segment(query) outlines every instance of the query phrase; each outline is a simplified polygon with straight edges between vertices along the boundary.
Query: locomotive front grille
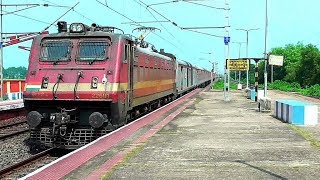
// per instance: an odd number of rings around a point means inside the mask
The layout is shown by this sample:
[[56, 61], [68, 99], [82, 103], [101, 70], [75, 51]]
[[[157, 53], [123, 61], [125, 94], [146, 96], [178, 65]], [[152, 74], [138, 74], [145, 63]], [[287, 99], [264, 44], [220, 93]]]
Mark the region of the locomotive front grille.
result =
[[30, 135], [31, 140], [37, 141], [38, 142], [42, 145], [49, 147], [59, 148], [70, 149], [76, 149], [95, 140], [96, 139], [112, 131], [110, 128], [100, 129], [101, 130], [87, 129], [78, 129], [68, 130], [64, 137], [56, 134], [55, 137], [52, 134], [52, 128], [41, 128], [41, 130], [31, 130]]

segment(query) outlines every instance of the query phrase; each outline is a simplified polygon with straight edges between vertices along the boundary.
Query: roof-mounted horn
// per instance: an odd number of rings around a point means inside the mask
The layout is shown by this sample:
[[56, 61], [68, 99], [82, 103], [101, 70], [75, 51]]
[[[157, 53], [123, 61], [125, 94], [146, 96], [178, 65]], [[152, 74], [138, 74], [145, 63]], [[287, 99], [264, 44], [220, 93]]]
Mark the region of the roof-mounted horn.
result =
[[63, 21], [58, 21], [57, 23], [58, 29], [58, 33], [65, 32], [67, 32], [67, 22]]

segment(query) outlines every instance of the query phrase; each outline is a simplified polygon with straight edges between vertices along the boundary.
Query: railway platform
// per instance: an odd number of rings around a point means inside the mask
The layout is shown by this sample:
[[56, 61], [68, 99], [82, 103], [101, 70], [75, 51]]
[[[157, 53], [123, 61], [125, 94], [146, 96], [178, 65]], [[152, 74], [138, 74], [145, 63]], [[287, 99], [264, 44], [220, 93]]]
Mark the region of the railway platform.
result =
[[[244, 91], [231, 91], [231, 101], [225, 102], [223, 98], [223, 91], [203, 91], [194, 96], [190, 96], [179, 104], [174, 104], [172, 108], [162, 114], [155, 112], [158, 116], [153, 115], [154, 121], [128, 136], [122, 135], [122, 140], [117, 143], [114, 141], [121, 136], [115, 136], [108, 140], [100, 138], [97, 142], [80, 149], [24, 177], [23, 179], [96, 179], [102, 178], [109, 179], [317, 179], [320, 175], [320, 165], [319, 126], [299, 127], [284, 123], [273, 117], [274, 100], [292, 98], [309, 102], [319, 105], [320, 100], [309, 99], [295, 94], [283, 93], [276, 91], [268, 91], [273, 103], [271, 112], [258, 112], [257, 103], [245, 98]], [[305, 138], [304, 133], [312, 134], [313, 139]], [[132, 126], [126, 132], [134, 130]], [[122, 129], [129, 127], [125, 125]], [[85, 159], [80, 163], [80, 159]]]
[[15, 100], [1, 101], [0, 104], [0, 111], [3, 111], [15, 109], [19, 109], [24, 107], [23, 100], [21, 99], [17, 99], [19, 100]]
[[26, 114], [25, 109], [24, 111], [24, 107], [23, 100], [21, 99], [17, 100], [13, 100], [3, 101], [0, 102], [0, 121], [6, 120], [10, 118], [12, 118], [18, 116], [25, 116]]

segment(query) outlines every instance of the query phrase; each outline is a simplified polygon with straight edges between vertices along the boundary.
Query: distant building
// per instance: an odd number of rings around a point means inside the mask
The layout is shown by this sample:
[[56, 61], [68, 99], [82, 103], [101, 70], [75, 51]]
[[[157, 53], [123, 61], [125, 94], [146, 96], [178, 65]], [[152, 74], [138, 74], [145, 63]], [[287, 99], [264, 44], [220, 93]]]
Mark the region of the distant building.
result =
[[25, 79], [4, 79], [3, 82], [3, 94], [4, 100], [9, 100], [22, 99], [23, 97], [23, 92], [25, 88]]

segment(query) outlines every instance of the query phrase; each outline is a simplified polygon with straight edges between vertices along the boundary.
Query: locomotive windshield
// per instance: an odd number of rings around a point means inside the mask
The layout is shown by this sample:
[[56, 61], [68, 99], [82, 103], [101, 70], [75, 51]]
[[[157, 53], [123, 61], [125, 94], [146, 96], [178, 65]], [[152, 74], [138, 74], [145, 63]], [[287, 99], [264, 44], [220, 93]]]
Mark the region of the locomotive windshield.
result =
[[68, 61], [70, 58], [70, 54], [72, 45], [70, 41], [46, 41], [42, 43], [41, 54], [41, 60], [44, 61], [52, 61], [56, 62], [61, 61]]
[[105, 60], [107, 57], [107, 49], [109, 45], [107, 42], [103, 41], [99, 42], [81, 42], [79, 43], [79, 47], [78, 60], [84, 61], [88, 61]]

